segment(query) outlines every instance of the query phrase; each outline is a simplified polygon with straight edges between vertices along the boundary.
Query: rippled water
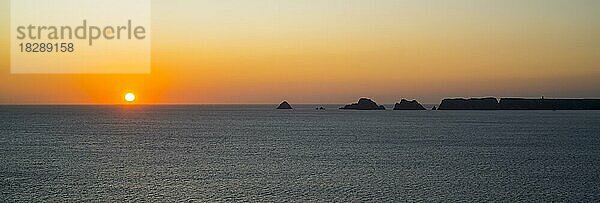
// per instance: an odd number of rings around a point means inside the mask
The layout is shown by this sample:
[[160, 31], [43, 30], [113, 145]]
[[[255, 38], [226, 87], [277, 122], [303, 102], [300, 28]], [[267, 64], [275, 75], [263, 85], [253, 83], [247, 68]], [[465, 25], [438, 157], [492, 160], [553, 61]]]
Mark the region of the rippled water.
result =
[[263, 201], [449, 201], [453, 200], [488, 201], [600, 201], [600, 111], [425, 111], [421, 112], [389, 111], [370, 112], [330, 110], [316, 112], [312, 106], [292, 111], [275, 111], [273, 106], [12, 106], [0, 106], [0, 201], [68, 201], [72, 200], [127, 201], [137, 200], [170, 201], [207, 201], [230, 200]]

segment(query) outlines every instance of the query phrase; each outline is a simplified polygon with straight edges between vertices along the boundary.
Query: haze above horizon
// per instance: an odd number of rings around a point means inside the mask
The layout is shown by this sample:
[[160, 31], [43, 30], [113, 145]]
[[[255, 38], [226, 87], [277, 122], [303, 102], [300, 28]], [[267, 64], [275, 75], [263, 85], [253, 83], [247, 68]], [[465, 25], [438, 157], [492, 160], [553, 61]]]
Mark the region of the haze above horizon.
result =
[[235, 0], [222, 1], [152, 0], [152, 73], [132, 75], [102, 75], [10, 74], [10, 5], [8, 0], [0, 0], [0, 104], [122, 104], [124, 93], [134, 92], [138, 104], [233, 104], [276, 103], [287, 99], [290, 103], [343, 104], [354, 102], [360, 97], [368, 97], [384, 104], [398, 102], [401, 98], [416, 99], [425, 104], [437, 104], [444, 98], [493, 96], [497, 97], [600, 98], [600, 12], [600, 1], [588, 0], [524, 0], [487, 1], [471, 0], [443, 1], [426, 0], [422, 1], [395, 0], [365, 1], [358, 0], [290, 1], [264, 0], [251, 1]]

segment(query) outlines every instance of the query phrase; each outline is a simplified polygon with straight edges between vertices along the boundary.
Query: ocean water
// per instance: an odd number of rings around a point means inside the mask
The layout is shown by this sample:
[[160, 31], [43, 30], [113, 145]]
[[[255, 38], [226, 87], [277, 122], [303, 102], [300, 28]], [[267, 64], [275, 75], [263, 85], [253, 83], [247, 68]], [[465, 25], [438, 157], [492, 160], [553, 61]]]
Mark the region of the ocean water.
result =
[[31, 201], [249, 201], [362, 201], [387, 202], [410, 201], [575, 201], [600, 202], [600, 111], [373, 111], [339, 111], [332, 105], [325, 111], [316, 111], [313, 106], [302, 106], [296, 110], [273, 111], [274, 105], [205, 105], [201, 106], [0, 106], [0, 202]]

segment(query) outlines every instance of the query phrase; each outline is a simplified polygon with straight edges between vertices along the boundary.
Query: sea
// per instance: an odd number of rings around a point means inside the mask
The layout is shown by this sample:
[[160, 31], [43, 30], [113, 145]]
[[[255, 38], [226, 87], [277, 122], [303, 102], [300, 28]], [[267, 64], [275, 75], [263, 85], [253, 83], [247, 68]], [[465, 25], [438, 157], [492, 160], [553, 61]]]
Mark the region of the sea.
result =
[[0, 106], [0, 202], [265, 202], [489, 202], [600, 202], [600, 111], [364, 111], [338, 110], [339, 105], [327, 105], [325, 110], [315, 110], [319, 105], [302, 105], [293, 110], [275, 110], [276, 105], [176, 105], [64, 106]]

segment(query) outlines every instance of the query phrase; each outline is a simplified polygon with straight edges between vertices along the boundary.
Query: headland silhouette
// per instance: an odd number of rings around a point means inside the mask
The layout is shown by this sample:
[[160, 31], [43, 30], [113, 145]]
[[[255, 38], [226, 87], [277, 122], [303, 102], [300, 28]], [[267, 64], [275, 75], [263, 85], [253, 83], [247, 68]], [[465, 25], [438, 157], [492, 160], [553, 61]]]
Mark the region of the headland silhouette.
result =
[[504, 98], [498, 99], [491, 97], [487, 98], [455, 99], [444, 99], [437, 110], [600, 110], [600, 99], [550, 99], [542, 98], [538, 99], [516, 98]]

